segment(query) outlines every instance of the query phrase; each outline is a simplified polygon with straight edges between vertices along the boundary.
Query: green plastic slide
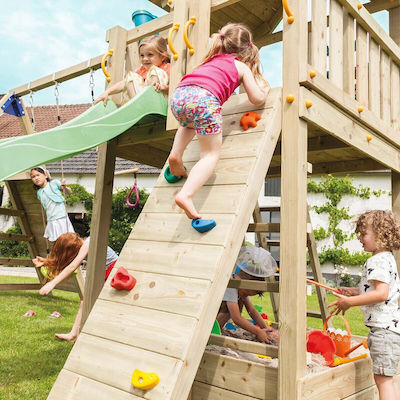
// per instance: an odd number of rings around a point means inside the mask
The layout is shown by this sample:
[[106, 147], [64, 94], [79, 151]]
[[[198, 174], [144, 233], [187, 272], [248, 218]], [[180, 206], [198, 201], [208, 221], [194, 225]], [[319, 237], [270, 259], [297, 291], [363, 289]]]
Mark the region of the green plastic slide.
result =
[[90, 149], [100, 144], [108, 141], [123, 133], [133, 125], [167, 115], [167, 102], [162, 94], [156, 92], [153, 87], [148, 87], [137, 96], [121, 107], [117, 109], [114, 103], [109, 100], [105, 108], [102, 102], [92, 107], [74, 119], [60, 126], [40, 133], [9, 138], [0, 141], [0, 182], [18, 173], [39, 165], [70, 157]]

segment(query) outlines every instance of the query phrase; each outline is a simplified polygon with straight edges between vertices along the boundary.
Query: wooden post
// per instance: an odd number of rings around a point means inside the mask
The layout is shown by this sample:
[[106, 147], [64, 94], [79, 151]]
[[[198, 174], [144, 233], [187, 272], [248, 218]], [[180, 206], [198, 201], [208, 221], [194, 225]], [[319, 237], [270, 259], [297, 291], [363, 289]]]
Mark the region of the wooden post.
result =
[[[307, 0], [292, 1], [290, 5], [295, 21], [291, 24], [287, 24], [287, 15], [283, 15], [284, 24], [283, 35], [283, 90], [282, 143], [282, 187], [281, 208], [280, 285], [279, 308], [279, 330], [280, 336], [279, 347], [278, 400], [299, 399], [298, 380], [306, 374], [306, 254], [307, 212], [307, 123], [299, 118], [300, 78], [304, 73], [307, 61], [307, 45], [308, 41], [307, 32]], [[291, 104], [285, 100], [288, 95], [294, 95], [294, 100]]]
[[81, 327], [86, 320], [104, 284], [105, 264], [108, 240], [108, 235], [110, 223], [110, 218], [112, 202], [112, 194], [115, 164], [116, 154], [116, 139], [99, 146], [99, 150], [96, 177], [96, 181], [91, 229], [86, 279], [84, 291], [85, 295], [84, 300], [84, 305], [82, 323]]
[[[113, 55], [108, 59], [107, 64], [107, 70], [111, 76], [111, 80], [108, 85], [112, 85], [120, 81], [124, 78], [124, 68], [126, 53], [127, 34], [127, 30], [126, 30], [119, 26], [116, 26], [107, 31], [106, 37], [106, 41], [109, 42], [109, 49], [113, 51]], [[121, 103], [121, 94], [116, 94], [109, 97], [118, 105], [122, 104]]]
[[35, 133], [30, 119], [27, 113], [27, 110], [25, 106], [22, 98], [20, 98], [22, 108], [25, 114], [25, 115], [18, 118], [22, 131], [23, 129], [24, 134], [31, 134]]
[[[400, 7], [389, 9], [389, 33], [393, 40], [400, 46]], [[392, 185], [392, 209], [395, 214], [400, 218], [400, 174], [392, 171], [391, 175]], [[394, 255], [396, 260], [398, 271], [400, 271], [400, 252], [395, 250]]]

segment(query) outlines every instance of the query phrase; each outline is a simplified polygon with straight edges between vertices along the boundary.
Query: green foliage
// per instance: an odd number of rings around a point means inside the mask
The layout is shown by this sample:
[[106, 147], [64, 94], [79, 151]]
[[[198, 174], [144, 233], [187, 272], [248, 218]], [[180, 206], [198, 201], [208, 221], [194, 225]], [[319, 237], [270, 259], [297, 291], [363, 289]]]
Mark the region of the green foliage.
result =
[[[119, 190], [113, 194], [112, 206], [111, 221], [109, 236], [109, 246], [119, 253], [128, 237], [137, 219], [140, 214], [149, 195], [145, 190], [139, 190], [140, 201], [138, 206], [134, 208], [128, 207], [126, 204], [126, 198], [131, 188], [125, 188]], [[133, 203], [136, 201], [134, 192], [132, 194], [130, 202]]]
[[[18, 258], [30, 257], [29, 251], [28, 249], [27, 242], [8, 240], [2, 240], [0, 243], [0, 254], [5, 257]], [[5, 233], [12, 234], [23, 234], [19, 226], [15, 225], [8, 229]]]
[[66, 196], [66, 203], [68, 206], [72, 206], [81, 203], [83, 204], [87, 212], [91, 212], [93, 207], [93, 203], [94, 195], [88, 192], [87, 191], [84, 187], [78, 184], [70, 184], [69, 187], [71, 188], [72, 192], [69, 196]]
[[351, 220], [353, 216], [349, 214], [349, 208], [338, 206], [344, 195], [354, 196], [363, 199], [369, 199], [373, 194], [376, 198], [388, 192], [381, 190], [373, 191], [368, 187], [364, 187], [360, 185], [357, 187], [353, 186], [353, 179], [348, 176], [342, 178], [338, 178], [331, 175], [327, 175], [321, 179], [319, 183], [309, 180], [307, 187], [309, 193], [320, 193], [325, 195], [328, 201], [321, 206], [313, 206], [313, 208], [317, 214], [328, 214], [328, 229], [321, 227], [314, 230], [315, 237], [317, 241], [329, 238], [333, 239], [334, 248], [325, 248], [320, 252], [319, 257], [321, 263], [327, 262], [331, 262], [337, 265], [362, 265], [369, 256], [366, 252], [362, 252], [350, 254], [349, 250], [343, 247], [344, 243], [354, 238], [354, 233], [346, 233], [338, 227], [341, 221]]

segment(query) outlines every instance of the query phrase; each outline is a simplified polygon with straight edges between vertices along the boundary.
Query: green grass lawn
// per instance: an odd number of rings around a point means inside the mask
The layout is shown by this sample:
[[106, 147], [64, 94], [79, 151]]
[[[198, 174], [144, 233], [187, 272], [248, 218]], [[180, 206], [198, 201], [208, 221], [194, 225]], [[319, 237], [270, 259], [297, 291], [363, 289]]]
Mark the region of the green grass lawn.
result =
[[[72, 347], [72, 344], [54, 339], [54, 333], [68, 332], [72, 325], [79, 306], [79, 298], [77, 294], [55, 290], [52, 297], [40, 296], [37, 291], [0, 292], [0, 400], [42, 400], [46, 398]], [[359, 335], [366, 335], [368, 331], [363, 324], [362, 314], [359, 308], [353, 308], [346, 313], [346, 317], [351, 326], [352, 334]], [[257, 297], [252, 297], [253, 303], [262, 306], [264, 312], [273, 320], [273, 314], [268, 293], [261, 298]], [[35, 278], [28, 278], [0, 276], [0, 283], [38, 282]], [[318, 302], [315, 294], [307, 298], [308, 310], [318, 311]], [[308, 326], [314, 328], [322, 328], [321, 320], [308, 317]], [[35, 310], [36, 316], [23, 319], [22, 315], [29, 309]], [[47, 317], [55, 310], [62, 314], [62, 318], [52, 319]], [[334, 327], [342, 327], [335, 317]], [[329, 296], [329, 302], [334, 300], [335, 296]]]

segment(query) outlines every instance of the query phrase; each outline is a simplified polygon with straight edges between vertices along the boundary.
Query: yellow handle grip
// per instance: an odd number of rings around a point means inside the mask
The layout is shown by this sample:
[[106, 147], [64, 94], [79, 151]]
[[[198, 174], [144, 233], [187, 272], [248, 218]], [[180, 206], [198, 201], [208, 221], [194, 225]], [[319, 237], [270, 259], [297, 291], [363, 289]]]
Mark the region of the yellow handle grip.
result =
[[290, 24], [294, 22], [294, 17], [292, 13], [288, 4], [287, 0], [282, 0], [283, 7], [288, 17], [287, 22]]
[[107, 58], [112, 56], [114, 51], [111, 48], [103, 57], [101, 63], [101, 67], [103, 71], [103, 72], [106, 77], [107, 82], [109, 82], [111, 81], [111, 77], [107, 70], [105, 66]]
[[195, 51], [194, 48], [189, 41], [188, 36], [188, 30], [189, 26], [195, 24], [196, 20], [196, 17], [194, 16], [193, 15], [185, 25], [184, 30], [184, 40], [186, 44], [189, 49], [189, 54], [192, 55], [193, 55]]
[[170, 29], [168, 35], [168, 45], [171, 52], [173, 54], [172, 58], [175, 62], [178, 58], [178, 54], [176, 50], [174, 48], [172, 42], [172, 36], [174, 31], [178, 31], [180, 27], [180, 25], [181, 24], [177, 23], [171, 28]]

